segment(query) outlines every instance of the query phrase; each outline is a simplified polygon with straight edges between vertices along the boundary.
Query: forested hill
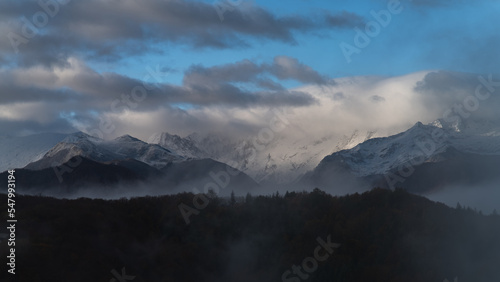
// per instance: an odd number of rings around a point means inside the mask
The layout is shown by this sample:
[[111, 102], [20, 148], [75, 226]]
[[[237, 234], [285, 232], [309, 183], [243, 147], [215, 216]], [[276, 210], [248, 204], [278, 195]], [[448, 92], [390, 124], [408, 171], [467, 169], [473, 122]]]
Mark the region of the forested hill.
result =
[[[182, 203], [193, 207], [193, 194], [187, 193], [167, 196], [108, 201], [88, 199], [67, 200], [30, 196], [16, 197], [17, 236], [16, 245], [16, 277], [21, 281], [65, 281], [122, 281], [151, 282], [164, 281], [328, 281], [441, 282], [445, 280], [484, 282], [500, 281], [500, 217], [496, 215], [482, 215], [466, 208], [455, 209], [400, 190], [393, 191], [377, 189], [362, 194], [334, 197], [316, 189], [310, 193], [288, 193], [284, 195], [240, 197], [232, 200], [213, 198], [208, 205], [190, 217], [187, 225], [178, 207]], [[0, 245], [0, 263], [6, 266], [7, 246], [5, 239]], [[7, 219], [7, 197], [0, 194], [0, 214]], [[0, 281], [9, 281], [11, 275], [2, 270]], [[5, 232], [6, 224], [3, 219], [0, 233]]]

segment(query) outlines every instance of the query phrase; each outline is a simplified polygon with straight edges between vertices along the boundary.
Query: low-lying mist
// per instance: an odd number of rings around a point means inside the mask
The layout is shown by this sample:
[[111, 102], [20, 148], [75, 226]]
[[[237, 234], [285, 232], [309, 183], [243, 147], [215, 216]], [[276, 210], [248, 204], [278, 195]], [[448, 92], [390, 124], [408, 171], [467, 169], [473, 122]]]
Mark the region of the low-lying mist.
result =
[[473, 209], [477, 209], [485, 214], [490, 214], [495, 210], [500, 212], [500, 179], [497, 181], [493, 181], [485, 184], [469, 185], [456, 185], [444, 187], [444, 188], [434, 192], [428, 193], [423, 195], [431, 200], [443, 203], [451, 207], [456, 207], [458, 203], [464, 208], [469, 207]]

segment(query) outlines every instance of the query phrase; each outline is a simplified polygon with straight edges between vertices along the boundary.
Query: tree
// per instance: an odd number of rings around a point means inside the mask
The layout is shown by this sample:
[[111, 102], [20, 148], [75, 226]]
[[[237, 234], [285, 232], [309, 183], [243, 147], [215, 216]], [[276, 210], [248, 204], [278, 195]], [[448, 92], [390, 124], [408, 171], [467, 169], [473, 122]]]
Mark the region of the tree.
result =
[[250, 203], [253, 201], [253, 196], [248, 192], [246, 195], [245, 199], [245, 203], [249, 204]]
[[234, 191], [231, 192], [230, 201], [230, 205], [235, 205], [236, 203], [236, 201]]
[[217, 206], [219, 203], [219, 199], [217, 194], [213, 189], [209, 189], [207, 195], [206, 195], [215, 206]]

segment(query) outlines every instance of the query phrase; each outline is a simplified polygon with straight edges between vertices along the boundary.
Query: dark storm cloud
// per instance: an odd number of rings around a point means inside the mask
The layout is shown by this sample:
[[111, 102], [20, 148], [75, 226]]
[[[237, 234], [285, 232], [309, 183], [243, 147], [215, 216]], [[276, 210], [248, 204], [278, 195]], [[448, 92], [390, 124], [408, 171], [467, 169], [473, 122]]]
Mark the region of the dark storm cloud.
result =
[[[50, 7], [54, 13], [48, 19], [46, 24], [37, 29], [35, 36], [27, 38], [23, 35], [22, 28], [26, 22], [23, 17], [33, 24], [33, 15], [43, 10], [35, 1], [0, 1], [0, 13], [4, 21], [0, 29], [4, 35], [10, 32], [26, 38], [29, 42], [18, 43], [19, 53], [14, 58], [20, 64], [25, 66], [40, 64], [49, 66], [63, 64], [69, 55], [77, 53], [93, 59], [116, 60], [123, 57], [151, 51], [163, 52], [159, 50], [153, 50], [150, 46], [156, 43], [180, 43], [196, 48], [216, 48], [220, 49], [250, 46], [248, 39], [256, 40], [274, 40], [296, 45], [295, 33], [325, 29], [333, 26], [341, 28], [348, 27], [359, 21], [359, 17], [352, 13], [344, 12], [336, 15], [326, 14], [321, 17], [293, 16], [278, 16], [256, 5], [245, 2], [224, 12], [222, 21], [217, 11], [218, 6], [202, 2], [173, 0], [113, 1], [87, 0], [89, 1], [71, 1], [65, 5], [58, 4], [58, 8]], [[0, 43], [0, 55], [6, 54], [13, 55], [12, 33], [10, 37], [2, 36]]]

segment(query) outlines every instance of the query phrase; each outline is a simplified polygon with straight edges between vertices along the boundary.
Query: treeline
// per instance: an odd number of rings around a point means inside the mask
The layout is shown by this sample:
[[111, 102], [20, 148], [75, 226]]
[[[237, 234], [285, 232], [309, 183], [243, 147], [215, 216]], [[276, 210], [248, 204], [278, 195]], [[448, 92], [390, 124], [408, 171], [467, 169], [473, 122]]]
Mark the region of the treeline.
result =
[[[16, 197], [17, 234], [16, 243], [16, 277], [17, 281], [121, 281], [116, 275], [125, 275], [123, 281], [297, 281], [406, 281], [452, 281], [456, 277], [461, 281], [500, 281], [500, 217], [496, 215], [482, 215], [470, 209], [452, 208], [400, 190], [393, 191], [377, 189], [361, 194], [335, 197], [316, 189], [312, 192], [291, 193], [228, 199], [218, 199], [213, 194], [210, 203], [197, 214], [190, 217], [190, 224], [186, 224], [178, 205], [192, 203], [194, 194], [188, 193], [167, 196], [114, 200], [85, 199], [67, 200], [30, 196]], [[313, 261], [317, 247], [321, 245], [319, 239], [340, 245], [326, 258]], [[7, 245], [5, 240], [0, 243], [0, 261], [6, 270]], [[7, 200], [5, 195], [0, 195], [0, 215], [7, 220]], [[5, 270], [0, 275], [0, 281], [8, 281], [13, 278]], [[318, 256], [326, 257], [327, 250], [319, 249]], [[1, 230], [6, 230], [6, 222], [2, 220]]]

